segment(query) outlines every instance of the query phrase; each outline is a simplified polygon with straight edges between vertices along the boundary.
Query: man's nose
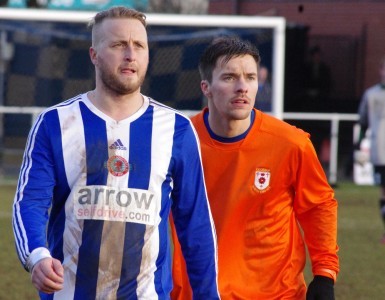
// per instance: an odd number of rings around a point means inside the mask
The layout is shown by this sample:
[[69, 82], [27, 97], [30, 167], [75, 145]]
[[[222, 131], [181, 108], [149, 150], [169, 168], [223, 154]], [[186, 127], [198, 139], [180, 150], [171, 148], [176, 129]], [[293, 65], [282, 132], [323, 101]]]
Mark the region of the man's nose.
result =
[[129, 45], [125, 48], [124, 53], [124, 59], [128, 61], [132, 61], [135, 60], [136, 54], [134, 48], [130, 45]]
[[240, 78], [237, 83], [237, 92], [243, 93], [247, 93], [248, 91], [248, 85], [245, 79], [244, 78]]

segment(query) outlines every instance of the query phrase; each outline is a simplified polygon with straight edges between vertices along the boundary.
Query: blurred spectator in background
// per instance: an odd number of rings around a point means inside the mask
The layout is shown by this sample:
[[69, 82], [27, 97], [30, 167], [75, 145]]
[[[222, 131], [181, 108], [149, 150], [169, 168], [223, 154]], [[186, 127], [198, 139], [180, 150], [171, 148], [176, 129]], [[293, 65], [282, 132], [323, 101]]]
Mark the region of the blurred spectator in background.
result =
[[306, 99], [304, 105], [304, 111], [319, 112], [333, 111], [330, 101], [331, 82], [331, 74], [329, 66], [322, 60], [322, 55], [321, 50], [319, 46], [315, 46], [310, 49], [310, 58], [308, 62], [305, 66], [304, 82], [305, 86], [305, 93]]
[[[319, 46], [313, 46], [309, 52], [309, 59], [304, 68], [304, 97], [302, 100], [302, 111], [307, 112], [330, 112], [334, 111], [330, 95], [332, 85], [331, 74], [329, 66], [323, 61], [321, 49]], [[320, 160], [325, 170], [327, 170], [330, 160], [330, 124], [327, 122], [321, 122], [315, 119], [315, 123], [308, 122], [309, 129], [305, 126], [300, 127], [311, 132], [311, 138]]]
[[[374, 169], [374, 177], [375, 183], [381, 187], [379, 205], [382, 219], [385, 226], [385, 56], [380, 60], [379, 71], [380, 82], [369, 88], [364, 92], [358, 111], [360, 117], [359, 122], [361, 128], [358, 142], [355, 146], [355, 148], [360, 148], [361, 141], [365, 136], [366, 130], [370, 127], [370, 159]], [[385, 232], [381, 242], [385, 244]]]
[[256, 98], [255, 107], [260, 110], [268, 112], [272, 110], [272, 90], [269, 71], [267, 67], [262, 65], [259, 67], [258, 74], [258, 90]]

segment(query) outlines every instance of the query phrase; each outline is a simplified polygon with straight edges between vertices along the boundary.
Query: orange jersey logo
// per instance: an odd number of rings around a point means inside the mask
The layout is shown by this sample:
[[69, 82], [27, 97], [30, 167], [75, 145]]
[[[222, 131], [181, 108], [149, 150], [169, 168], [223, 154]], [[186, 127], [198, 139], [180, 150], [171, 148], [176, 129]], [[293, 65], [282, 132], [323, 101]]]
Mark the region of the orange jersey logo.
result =
[[270, 175], [270, 170], [261, 168], [256, 170], [255, 175], [254, 184], [257, 189], [262, 192], [265, 192], [269, 187], [270, 179], [271, 173]]

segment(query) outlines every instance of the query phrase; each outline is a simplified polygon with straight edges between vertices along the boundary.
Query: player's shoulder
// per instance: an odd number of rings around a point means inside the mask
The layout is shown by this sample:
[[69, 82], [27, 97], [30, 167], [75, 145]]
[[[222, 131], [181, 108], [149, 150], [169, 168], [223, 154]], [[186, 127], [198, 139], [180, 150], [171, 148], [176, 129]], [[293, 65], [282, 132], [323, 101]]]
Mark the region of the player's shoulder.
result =
[[77, 102], [83, 101], [85, 94], [80, 94], [71, 98], [60, 102], [56, 104], [46, 108], [41, 111], [40, 116], [47, 117], [51, 116], [57, 113], [58, 110], [65, 109], [69, 109], [73, 107], [79, 103]]
[[154, 109], [155, 118], [163, 118], [163, 121], [169, 120], [170, 121], [175, 122], [175, 130], [180, 130], [187, 129], [192, 127], [191, 121], [188, 115], [181, 111], [171, 107], [163, 103], [157, 101], [149, 97], [146, 98], [149, 100], [149, 105], [153, 107]]
[[143, 97], [147, 97], [148, 101], [149, 101], [149, 105], [154, 107], [154, 108], [167, 114], [180, 116], [183, 118], [188, 119], [188, 116], [181, 111], [171, 107], [171, 106], [165, 104], [155, 100], [149, 97], [145, 96]]
[[380, 84], [376, 84], [372, 86], [370, 86], [370, 87], [366, 89], [365, 93], [368, 95], [380, 93], [385, 93], [385, 91], [381, 86]]
[[276, 134], [281, 135], [285, 135], [289, 132], [290, 133], [301, 135], [307, 135], [307, 133], [303, 130], [287, 122], [277, 118], [268, 114], [264, 113], [261, 112], [261, 113], [256, 116], [262, 118], [261, 127], [261, 129], [274, 132]]
[[304, 130], [268, 114], [259, 112], [257, 116], [261, 118], [260, 132], [261, 131], [272, 136], [280, 138], [284, 140], [290, 141], [296, 144], [301, 142], [305, 142], [310, 138], [310, 134], [304, 131]]

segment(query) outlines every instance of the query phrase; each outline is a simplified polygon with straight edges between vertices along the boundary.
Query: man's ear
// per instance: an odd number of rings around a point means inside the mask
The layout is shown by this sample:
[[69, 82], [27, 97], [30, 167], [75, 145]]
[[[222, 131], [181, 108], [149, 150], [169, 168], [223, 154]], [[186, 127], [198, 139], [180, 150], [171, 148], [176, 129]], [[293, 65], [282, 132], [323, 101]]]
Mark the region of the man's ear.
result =
[[89, 54], [91, 61], [95, 66], [97, 62], [96, 54], [97, 56], [96, 51], [93, 47], [90, 47], [89, 50]]
[[205, 97], [209, 98], [211, 97], [210, 86], [209, 82], [206, 80], [202, 80], [201, 83], [201, 87], [202, 93], [203, 93]]

